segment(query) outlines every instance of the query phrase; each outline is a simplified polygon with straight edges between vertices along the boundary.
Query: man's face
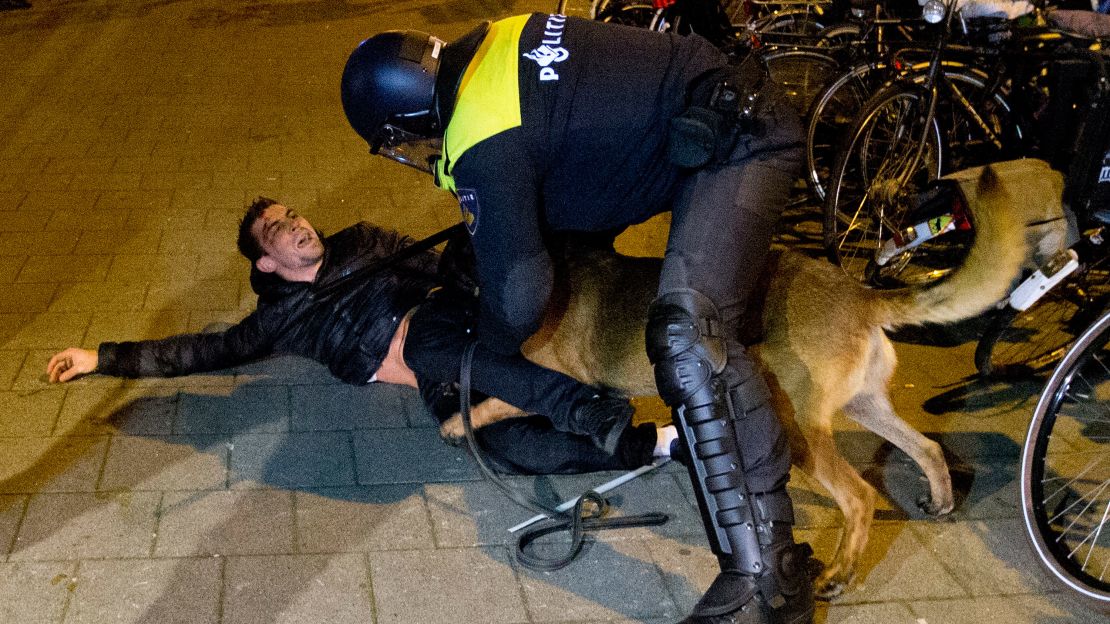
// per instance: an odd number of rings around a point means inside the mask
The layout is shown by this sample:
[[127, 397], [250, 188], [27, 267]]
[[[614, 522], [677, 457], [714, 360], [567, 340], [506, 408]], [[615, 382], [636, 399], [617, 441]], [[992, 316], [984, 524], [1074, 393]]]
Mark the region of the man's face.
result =
[[260, 217], [252, 226], [251, 231], [265, 254], [257, 263], [258, 268], [266, 272], [274, 272], [284, 277], [315, 265], [323, 258], [324, 247], [315, 230], [308, 221], [289, 208], [279, 204], [273, 204], [265, 209]]

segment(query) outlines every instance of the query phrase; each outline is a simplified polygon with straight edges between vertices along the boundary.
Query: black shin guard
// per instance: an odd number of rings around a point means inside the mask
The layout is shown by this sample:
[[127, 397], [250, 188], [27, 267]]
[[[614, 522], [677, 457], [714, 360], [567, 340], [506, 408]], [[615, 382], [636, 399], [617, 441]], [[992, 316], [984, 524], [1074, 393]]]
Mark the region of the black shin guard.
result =
[[[805, 612], [812, 614], [812, 598], [803, 564], [793, 565], [804, 553], [793, 541], [791, 530], [794, 520], [791, 502], [784, 487], [753, 494], [749, 489], [736, 428], [737, 421], [753, 417], [765, 419], [774, 413], [755, 415], [756, 410], [771, 410], [765, 386], [752, 369], [745, 378], [729, 368], [717, 309], [705, 296], [692, 290], [664, 294], [653, 303], [649, 312], [647, 346], [661, 397], [672, 408], [679, 436], [690, 457], [687, 466], [711, 547], [721, 563], [722, 573], [696, 606], [691, 622], [711, 621], [724, 614], [742, 613], [753, 622], [779, 621], [808, 622]], [[763, 599], [752, 601], [757, 594]]]

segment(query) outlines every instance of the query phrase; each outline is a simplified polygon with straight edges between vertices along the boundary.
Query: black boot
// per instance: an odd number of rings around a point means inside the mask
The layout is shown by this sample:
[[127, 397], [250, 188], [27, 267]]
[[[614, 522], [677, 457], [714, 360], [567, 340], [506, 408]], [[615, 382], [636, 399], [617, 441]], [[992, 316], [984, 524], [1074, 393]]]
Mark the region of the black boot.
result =
[[721, 572], [707, 591], [695, 606], [691, 615], [679, 624], [811, 624], [814, 615], [813, 574], [815, 567], [811, 562], [812, 549], [807, 543], [795, 544], [786, 530], [786, 537], [768, 546], [764, 554], [764, 560], [773, 565], [773, 569], [759, 576], [752, 576], [729, 570]]
[[597, 447], [610, 454], [615, 453], [620, 437], [632, 421], [634, 409], [627, 398], [607, 389], [602, 389], [593, 395], [576, 403], [570, 415], [568, 426], [571, 433], [588, 436]]

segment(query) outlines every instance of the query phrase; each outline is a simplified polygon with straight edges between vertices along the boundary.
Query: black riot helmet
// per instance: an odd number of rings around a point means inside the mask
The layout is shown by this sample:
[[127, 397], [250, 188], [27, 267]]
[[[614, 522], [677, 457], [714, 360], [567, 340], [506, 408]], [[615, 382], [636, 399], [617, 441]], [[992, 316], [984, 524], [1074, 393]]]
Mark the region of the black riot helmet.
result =
[[421, 169], [430, 167], [426, 158], [438, 153], [438, 145], [442, 132], [434, 107], [435, 83], [444, 42], [426, 33], [415, 31], [387, 31], [365, 40], [352, 52], [344, 69], [341, 86], [342, 104], [349, 123], [361, 137], [369, 143], [372, 153], [378, 153]]
[[349, 123], [370, 146], [371, 152], [429, 172], [433, 161], [441, 152], [442, 136], [453, 107], [458, 84], [467, 65], [490, 27], [488, 21], [450, 45], [426, 33], [415, 31], [387, 31], [365, 40], [352, 52], [344, 69], [341, 86], [342, 104]]

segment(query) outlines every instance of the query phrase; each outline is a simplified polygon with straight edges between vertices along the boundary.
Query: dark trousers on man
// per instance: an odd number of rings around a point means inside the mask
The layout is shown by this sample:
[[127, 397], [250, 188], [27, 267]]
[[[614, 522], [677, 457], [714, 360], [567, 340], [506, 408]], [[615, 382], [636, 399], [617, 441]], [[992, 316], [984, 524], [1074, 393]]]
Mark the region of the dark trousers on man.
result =
[[[538, 366], [520, 355], [504, 356], [477, 345], [471, 367], [472, 404], [488, 396], [496, 397], [533, 416], [507, 420], [483, 427], [476, 433], [496, 466], [504, 471], [527, 474], [561, 474], [608, 470], [634, 469], [651, 462], [656, 436], [654, 425], [646, 424], [625, 429], [613, 454], [597, 447], [589, 437], [567, 432], [574, 404], [593, 395], [596, 390], [558, 372]], [[458, 387], [461, 359], [467, 344], [473, 340], [475, 300], [467, 295], [439, 291], [416, 310], [411, 319], [404, 350], [405, 362], [415, 374], [425, 401], [440, 421], [446, 420], [459, 409]]]

